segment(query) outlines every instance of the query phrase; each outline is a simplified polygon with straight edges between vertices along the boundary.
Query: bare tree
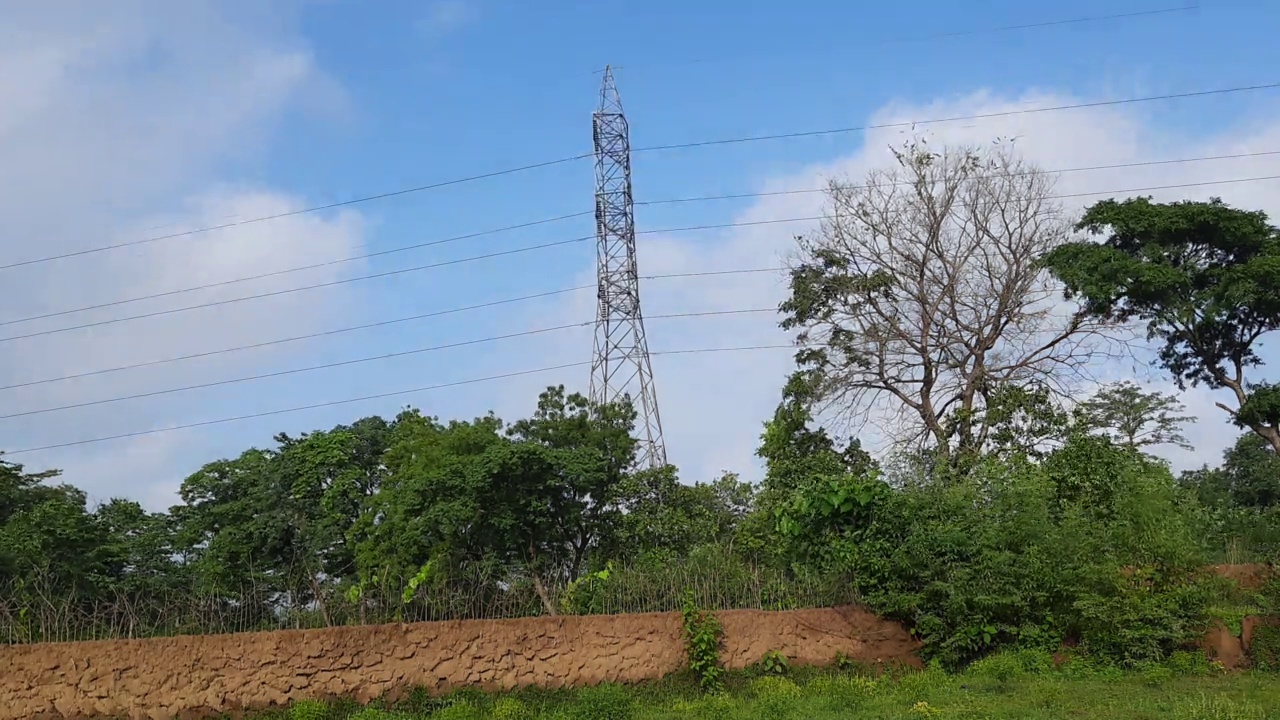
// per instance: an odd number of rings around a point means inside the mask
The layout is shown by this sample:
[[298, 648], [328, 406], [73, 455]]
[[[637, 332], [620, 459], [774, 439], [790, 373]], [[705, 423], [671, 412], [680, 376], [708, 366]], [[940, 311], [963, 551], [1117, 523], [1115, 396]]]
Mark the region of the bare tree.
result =
[[1109, 347], [1114, 327], [1062, 307], [1060, 288], [1038, 264], [1042, 254], [1069, 239], [1073, 226], [1053, 197], [1055, 178], [1022, 159], [1009, 142], [933, 152], [922, 139], [894, 150], [895, 166], [872, 172], [863, 184], [829, 183], [827, 216], [815, 234], [798, 238], [798, 252], [791, 269], [791, 296], [781, 307], [784, 328], [799, 330], [797, 359], [807, 398], [818, 413], [831, 413], [856, 430], [872, 417], [895, 440], [929, 448], [944, 457], [985, 446], [991, 429], [984, 408], [1001, 387], [1038, 383], [1061, 395], [1069, 395]]

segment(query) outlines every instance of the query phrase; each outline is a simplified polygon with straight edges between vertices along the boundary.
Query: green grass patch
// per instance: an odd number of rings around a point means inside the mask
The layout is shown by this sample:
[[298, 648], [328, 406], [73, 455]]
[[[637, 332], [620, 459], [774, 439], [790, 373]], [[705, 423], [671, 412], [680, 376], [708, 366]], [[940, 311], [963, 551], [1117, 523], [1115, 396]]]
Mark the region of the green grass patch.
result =
[[1042, 652], [1013, 651], [994, 655], [955, 675], [932, 669], [921, 672], [900, 671], [876, 677], [848, 670], [794, 667], [786, 677], [748, 672], [726, 673], [723, 692], [705, 693], [691, 674], [681, 674], [659, 682], [631, 686], [605, 685], [574, 690], [529, 689], [493, 697], [468, 691], [434, 699], [419, 691], [397, 704], [377, 703], [363, 710], [348, 703], [301, 702], [286, 710], [258, 714], [254, 720], [831, 720], [908, 720], [919, 718], [978, 720], [1044, 720], [1065, 718], [1111, 720], [1280, 720], [1280, 680], [1273, 673], [1222, 673], [1194, 654], [1179, 654], [1162, 663], [1151, 663], [1126, 671], [1077, 659], [1055, 670]]

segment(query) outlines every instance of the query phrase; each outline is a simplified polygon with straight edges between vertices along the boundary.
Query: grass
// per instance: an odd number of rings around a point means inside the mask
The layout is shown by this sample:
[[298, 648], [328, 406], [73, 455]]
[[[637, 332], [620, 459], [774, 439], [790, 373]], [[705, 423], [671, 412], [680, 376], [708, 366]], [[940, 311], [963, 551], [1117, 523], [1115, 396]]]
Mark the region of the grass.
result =
[[555, 691], [531, 689], [493, 697], [467, 690], [445, 698], [432, 698], [420, 690], [388, 709], [381, 702], [364, 709], [352, 703], [302, 702], [287, 710], [259, 714], [257, 720], [682, 720], [917, 720], [925, 718], [977, 720], [1052, 720], [1094, 718], [1112, 720], [1280, 720], [1280, 677], [1258, 673], [1222, 673], [1184, 658], [1167, 664], [1125, 671], [1073, 663], [1061, 670], [1044, 670], [1043, 659], [1012, 654], [988, 659], [960, 675], [933, 670], [873, 678], [851, 672], [797, 668], [785, 677], [738, 673], [728, 675], [724, 694], [701, 694], [690, 677], [678, 677], [633, 687], [611, 686]]

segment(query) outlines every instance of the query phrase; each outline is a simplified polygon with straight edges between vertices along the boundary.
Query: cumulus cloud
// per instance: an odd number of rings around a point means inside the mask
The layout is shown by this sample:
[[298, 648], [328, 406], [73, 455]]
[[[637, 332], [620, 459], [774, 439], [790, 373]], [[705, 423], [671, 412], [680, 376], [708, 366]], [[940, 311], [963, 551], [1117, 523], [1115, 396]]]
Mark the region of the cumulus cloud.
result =
[[[914, 130], [936, 145], [990, 143], [996, 138], [1013, 138], [1023, 155], [1046, 169], [1056, 170], [1280, 150], [1280, 122], [1242, 124], [1214, 134], [1187, 137], [1160, 121], [1167, 108], [1130, 106], [1033, 113], [919, 126]], [[654, 357], [655, 375], [670, 458], [688, 480], [705, 480], [726, 469], [757, 479], [762, 471], [753, 457], [762, 425], [778, 401], [781, 383], [792, 366], [789, 350]], [[1141, 191], [1163, 201], [1221, 196], [1236, 206], [1263, 209], [1280, 218], [1280, 181], [1225, 182], [1274, 175], [1275, 156], [1265, 156], [1061, 173], [1056, 191], [1066, 209], [1075, 213], [1096, 200]], [[815, 222], [759, 226], [697, 234], [640, 236], [638, 255], [642, 276], [783, 265], [796, 234], [814, 229]], [[641, 292], [646, 314], [775, 307], [787, 294], [780, 275], [745, 274], [644, 281]], [[654, 351], [681, 348], [786, 344], [789, 336], [777, 327], [777, 317], [766, 314], [649, 321], [649, 346]], [[1091, 100], [1064, 93], [1033, 91], [1010, 97], [987, 90], [923, 105], [889, 104], [866, 119], [868, 125], [884, 125], [930, 118], [966, 116], [1067, 105]], [[898, 146], [914, 132], [906, 128], [884, 128], [851, 140], [849, 154], [758, 183], [759, 192], [822, 187], [828, 178], [861, 179], [871, 169], [892, 163], [889, 146]], [[1158, 450], [1180, 468], [1218, 462], [1221, 452], [1238, 434], [1213, 405], [1214, 394], [1202, 388], [1182, 395], [1191, 413], [1202, 418], [1187, 432], [1195, 453], [1165, 447]], [[824, 206], [820, 193], [766, 196], [725, 221], [750, 223], [819, 216]], [[585, 295], [534, 310], [530, 324], [545, 325], [591, 316], [592, 298]], [[1148, 387], [1174, 391], [1165, 378], [1138, 360], [1098, 369], [1101, 380], [1135, 379]], [[537, 354], [550, 365], [571, 361], [590, 340], [586, 329], [576, 337], [544, 343]], [[585, 370], [560, 375], [575, 387], [585, 387]], [[876, 429], [870, 428], [866, 438], [876, 445]], [[585, 267], [580, 278], [589, 281], [594, 272]]]
[[[223, 184], [218, 179], [265, 145], [280, 115], [295, 103], [333, 96], [333, 86], [294, 42], [260, 35], [254, 14], [237, 14], [238, 3], [137, 1], [110, 4], [18, 3], [0, 9], [0, 169], [0, 265], [20, 262], [299, 209], [306, 201], [274, 189]], [[6, 268], [0, 288], [5, 311], [0, 328], [0, 379], [11, 385], [262, 341], [281, 334], [281, 327], [298, 334], [346, 314], [356, 298], [348, 287], [301, 293], [12, 340], [19, 336], [329, 280], [360, 271], [356, 263], [33, 321], [15, 322], [24, 318], [245, 277], [361, 252], [364, 229], [358, 214], [292, 216], [267, 224], [249, 224], [117, 250]], [[96, 498], [122, 493], [165, 507], [190, 458], [207, 446], [200, 434], [174, 433], [13, 457], [33, 467], [58, 466]], [[6, 415], [232, 376], [300, 356], [297, 345], [2, 391], [0, 407]], [[190, 419], [191, 397], [165, 396], [124, 406], [113, 404], [1, 420], [7, 450], [162, 427]]]

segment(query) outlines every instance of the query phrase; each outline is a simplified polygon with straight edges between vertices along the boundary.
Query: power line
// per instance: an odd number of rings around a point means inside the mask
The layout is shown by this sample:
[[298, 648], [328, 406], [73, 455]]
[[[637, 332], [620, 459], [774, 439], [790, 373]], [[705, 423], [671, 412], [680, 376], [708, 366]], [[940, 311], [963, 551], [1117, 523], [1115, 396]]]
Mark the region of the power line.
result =
[[9, 269], [168, 240], [192, 236], [210, 232], [318, 212], [383, 199], [512, 174], [563, 164], [591, 157], [590, 153], [571, 156], [460, 178], [407, 188], [275, 214], [250, 218], [244, 220], [203, 227], [191, 230], [87, 249], [0, 265], [0, 270]]
[[[555, 326], [424, 347], [309, 366], [159, 390], [18, 412], [0, 416], [0, 420], [4, 420], [139, 399], [260, 380], [391, 359], [511, 339], [526, 337], [591, 326], [595, 320], [588, 320]], [[688, 312], [649, 316], [646, 320], [737, 315], [770, 312], [777, 312], [776, 308]]]
[[1209, 96], [1274, 89], [1280, 88], [1280, 83], [1264, 84], [1132, 98], [1127, 98], [1035, 108], [1031, 108], [931, 119], [817, 130], [699, 141], [634, 148], [633, 152], [661, 151], [743, 143], [825, 136], [871, 130], [911, 127], [918, 125], [936, 124], [1070, 110], [1115, 106], [1155, 101]]
[[[528, 370], [518, 371], [420, 387], [274, 410], [153, 429], [27, 448], [2, 453], [8, 456], [130, 438], [285, 414], [430, 391], [586, 366], [591, 365], [589, 360]], [[678, 355], [775, 349], [794, 349], [793, 345], [757, 345], [751, 346], [685, 349], [651, 352], [650, 355]]]
[[[374, 252], [261, 274], [80, 307], [1, 321], [0, 326], [4, 326], [118, 306], [273, 277], [434, 246], [591, 215], [590, 210], [537, 220]], [[1036, 170], [995, 175], [1013, 177], [1040, 172], [1056, 174], [1130, 168], [1268, 156], [1280, 154], [1280, 150], [1110, 164], [1048, 170]], [[753, 198], [826, 192], [826, 188], [806, 188], [802, 189], [720, 195], [710, 195], [642, 201], [637, 201], [636, 205], [676, 204], [720, 200]], [[341, 282], [350, 282], [384, 276], [380, 275], [349, 279]], [[407, 272], [434, 267], [427, 265], [394, 272]], [[859, 189], [865, 185], [841, 185], [848, 189]], [[637, 231], [643, 233], [680, 231], [676, 230]], [[86, 326], [73, 326], [64, 330], [77, 329]], [[18, 338], [0, 338], [1, 342]], [[199, 308], [205, 305], [194, 305], [191, 309]], [[321, 285], [301, 288], [326, 287]]]
[[[407, 322], [540, 299], [592, 289], [595, 285], [581, 285], [465, 306], [461, 306], [403, 317], [230, 347], [173, 357], [0, 386], [0, 391], [51, 383], [226, 354]], [[786, 272], [786, 266], [700, 271], [643, 275], [641, 280], [654, 280]], [[1129, 192], [1242, 182], [1280, 179], [1278, 175], [1201, 183], [1191, 183], [1054, 196], [1059, 197], [1085, 196], [1115, 192]], [[770, 223], [822, 219], [817, 217], [698, 226], [685, 229], [700, 229], [749, 226]], [[675, 229], [646, 232], [674, 232]]]
[[[1033, 108], [892, 123], [776, 134], [726, 138], [633, 148], [631, 152], [647, 152], [852, 133], [860, 131], [993, 118], [1039, 113], [1091, 108], [1258, 91], [1280, 88], [1280, 82], [1179, 93], [1108, 100], [1040, 108]], [[156, 242], [327, 210], [500, 176], [568, 163], [592, 157], [593, 153], [584, 153], [467, 177], [354, 198], [349, 200], [308, 207], [293, 211], [198, 228], [193, 230], [158, 236], [0, 265], [3, 270]]]
[[458, 307], [376, 322], [327, 330], [308, 334], [275, 339], [261, 342], [143, 362], [1, 386], [0, 391], [70, 380], [110, 373], [208, 357], [328, 336], [412, 321], [550, 297], [594, 288], [594, 284], [555, 290], [467, 306]]
[[[1280, 149], [1223, 155], [1099, 165], [1051, 170], [1030, 170], [1014, 173], [1001, 173], [979, 177], [1016, 177], [1042, 173], [1050, 175], [1068, 173], [1167, 165], [1216, 160], [1253, 158], [1267, 156], [1280, 155]], [[636, 205], [650, 205], [673, 204], [722, 200], [760, 198], [765, 197], [820, 193], [829, 191], [828, 187], [713, 195], [692, 196], [679, 198], [671, 198], [648, 201], [637, 201]], [[846, 190], [867, 189], [869, 185], [838, 183], [839, 187]], [[910, 181], [883, 182], [877, 186], [889, 187], [899, 185], [909, 185]], [[1172, 185], [1158, 188], [1141, 188], [1134, 191], [1148, 189], [1166, 189]]]
[[[0, 338], [1, 343], [142, 319], [168, 315], [209, 307], [221, 306], [252, 300], [341, 285], [353, 282], [375, 279], [480, 260], [567, 245], [596, 239], [594, 235], [575, 238], [396, 270], [257, 294], [135, 315], [109, 319], [60, 328]], [[1280, 175], [1258, 177], [1109, 190], [1044, 196], [1048, 198], [1059, 199], [1118, 193], [1125, 193], [1273, 180], [1280, 179]], [[744, 221], [639, 231], [636, 234], [660, 234], [769, 225], [824, 220], [824, 215], [803, 217], [753, 221]]]
[[235, 279], [210, 283], [71, 309], [52, 312], [10, 320], [0, 321], [0, 326], [10, 325], [128, 304], [147, 300], [173, 296], [246, 282], [264, 279], [403, 252], [435, 246], [542, 225], [574, 218], [593, 215], [592, 211], [583, 211], [481, 231], [379, 251], [352, 256]]

